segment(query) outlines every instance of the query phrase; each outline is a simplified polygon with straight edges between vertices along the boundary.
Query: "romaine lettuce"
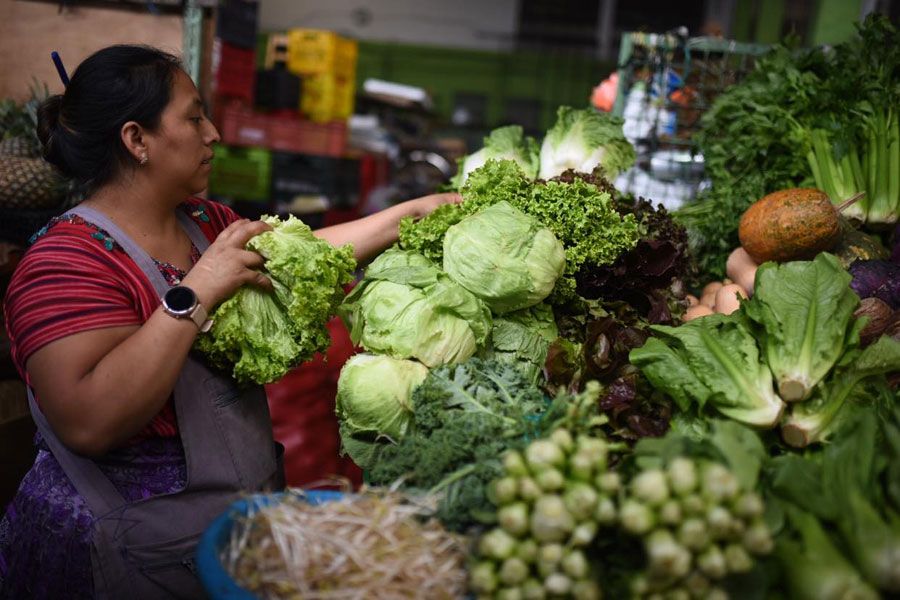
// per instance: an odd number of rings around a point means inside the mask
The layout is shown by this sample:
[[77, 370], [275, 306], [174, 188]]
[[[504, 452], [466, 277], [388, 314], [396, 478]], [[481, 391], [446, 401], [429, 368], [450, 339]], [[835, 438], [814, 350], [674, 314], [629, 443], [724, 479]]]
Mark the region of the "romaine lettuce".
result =
[[776, 378], [780, 396], [788, 402], [804, 400], [832, 368], [845, 350], [854, 319], [852, 314], [860, 302], [849, 286], [851, 278], [834, 256], [822, 252], [812, 261], [798, 261], [782, 264], [766, 263], [757, 270], [754, 298], [745, 306], [748, 316], [763, 327], [763, 345], [769, 366]]
[[642, 347], [631, 351], [629, 360], [639, 368], [655, 387], [669, 394], [684, 411], [694, 403], [702, 408], [707, 402], [724, 415], [748, 425], [768, 428], [777, 424], [783, 412], [784, 404], [773, 389], [771, 372], [759, 354], [755, 337], [742, 313], [728, 315], [712, 315], [686, 323], [680, 327], [651, 326], [658, 337], [652, 338]]

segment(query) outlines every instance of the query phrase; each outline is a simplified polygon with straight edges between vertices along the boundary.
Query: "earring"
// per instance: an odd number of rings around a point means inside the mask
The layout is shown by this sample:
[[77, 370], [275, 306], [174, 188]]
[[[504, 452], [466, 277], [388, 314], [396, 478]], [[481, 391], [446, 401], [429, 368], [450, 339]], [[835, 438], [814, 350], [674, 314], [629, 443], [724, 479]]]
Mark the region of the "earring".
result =
[[139, 160], [139, 164], [141, 165], [145, 165], [148, 161], [149, 160], [148, 156], [145, 152], [144, 154], [142, 154]]

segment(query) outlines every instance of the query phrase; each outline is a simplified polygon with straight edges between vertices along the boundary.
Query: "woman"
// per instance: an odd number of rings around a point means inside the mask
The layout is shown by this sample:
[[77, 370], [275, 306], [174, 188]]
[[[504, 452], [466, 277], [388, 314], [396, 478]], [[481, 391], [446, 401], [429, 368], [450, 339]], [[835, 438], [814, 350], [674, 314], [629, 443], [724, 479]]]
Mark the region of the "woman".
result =
[[[207, 118], [195, 86], [172, 56], [148, 47], [114, 46], [95, 53], [79, 66], [62, 96], [51, 97], [41, 109], [39, 131], [47, 160], [89, 190], [84, 202], [43, 229], [21, 262], [9, 286], [5, 307], [14, 360], [32, 393], [32, 412], [39, 427], [39, 453], [0, 525], [0, 597], [194, 597], [203, 594], [193, 572], [193, 552], [198, 533], [242, 491], [278, 488], [280, 478], [263, 389], [237, 389], [229, 378], [211, 370], [189, 352], [208, 312], [243, 285], [271, 286], [259, 271], [263, 257], [244, 249], [246, 242], [269, 226], [242, 219], [223, 206], [193, 196], [206, 188], [218, 132]], [[441, 204], [460, 200], [456, 194], [441, 194], [409, 201], [361, 220], [317, 231], [318, 236], [336, 245], [353, 242], [357, 258], [363, 261], [395, 241], [400, 218], [423, 216]]]

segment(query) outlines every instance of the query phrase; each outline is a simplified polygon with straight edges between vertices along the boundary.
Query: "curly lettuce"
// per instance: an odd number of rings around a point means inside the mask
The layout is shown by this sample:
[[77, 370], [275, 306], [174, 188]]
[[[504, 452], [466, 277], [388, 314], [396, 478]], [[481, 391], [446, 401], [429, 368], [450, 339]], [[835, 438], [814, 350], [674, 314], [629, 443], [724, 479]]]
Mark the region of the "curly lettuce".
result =
[[263, 384], [277, 380], [299, 363], [326, 349], [331, 341], [326, 325], [343, 299], [343, 285], [351, 282], [356, 265], [351, 246], [335, 247], [315, 237], [309, 227], [292, 215], [282, 222], [278, 217], [266, 216], [262, 219], [274, 228], [251, 239], [246, 248], [259, 252], [266, 260], [263, 271], [273, 283], [273, 292], [267, 292], [251, 286], [243, 286], [230, 298], [218, 306], [211, 315], [213, 324], [209, 332], [199, 335], [194, 346], [215, 365], [231, 372], [238, 382]]

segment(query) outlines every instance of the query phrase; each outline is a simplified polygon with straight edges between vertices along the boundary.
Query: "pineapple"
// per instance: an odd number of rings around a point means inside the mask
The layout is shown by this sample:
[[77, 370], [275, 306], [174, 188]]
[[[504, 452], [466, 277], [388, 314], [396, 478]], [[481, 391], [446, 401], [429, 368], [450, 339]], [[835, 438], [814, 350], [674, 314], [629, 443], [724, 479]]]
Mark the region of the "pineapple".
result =
[[54, 208], [60, 205], [66, 193], [65, 183], [52, 166], [43, 159], [17, 156], [0, 156], [0, 207], [36, 210], [42, 210]]
[[40, 145], [36, 134], [37, 110], [48, 94], [47, 87], [36, 84], [32, 87], [32, 97], [21, 106], [11, 99], [0, 100], [0, 207], [37, 210], [53, 208], [59, 206], [66, 194], [66, 184], [52, 166], [40, 158]]
[[12, 157], [37, 158], [39, 154], [36, 149], [34, 143], [26, 137], [22, 136], [5, 138], [0, 143], [0, 157]]

